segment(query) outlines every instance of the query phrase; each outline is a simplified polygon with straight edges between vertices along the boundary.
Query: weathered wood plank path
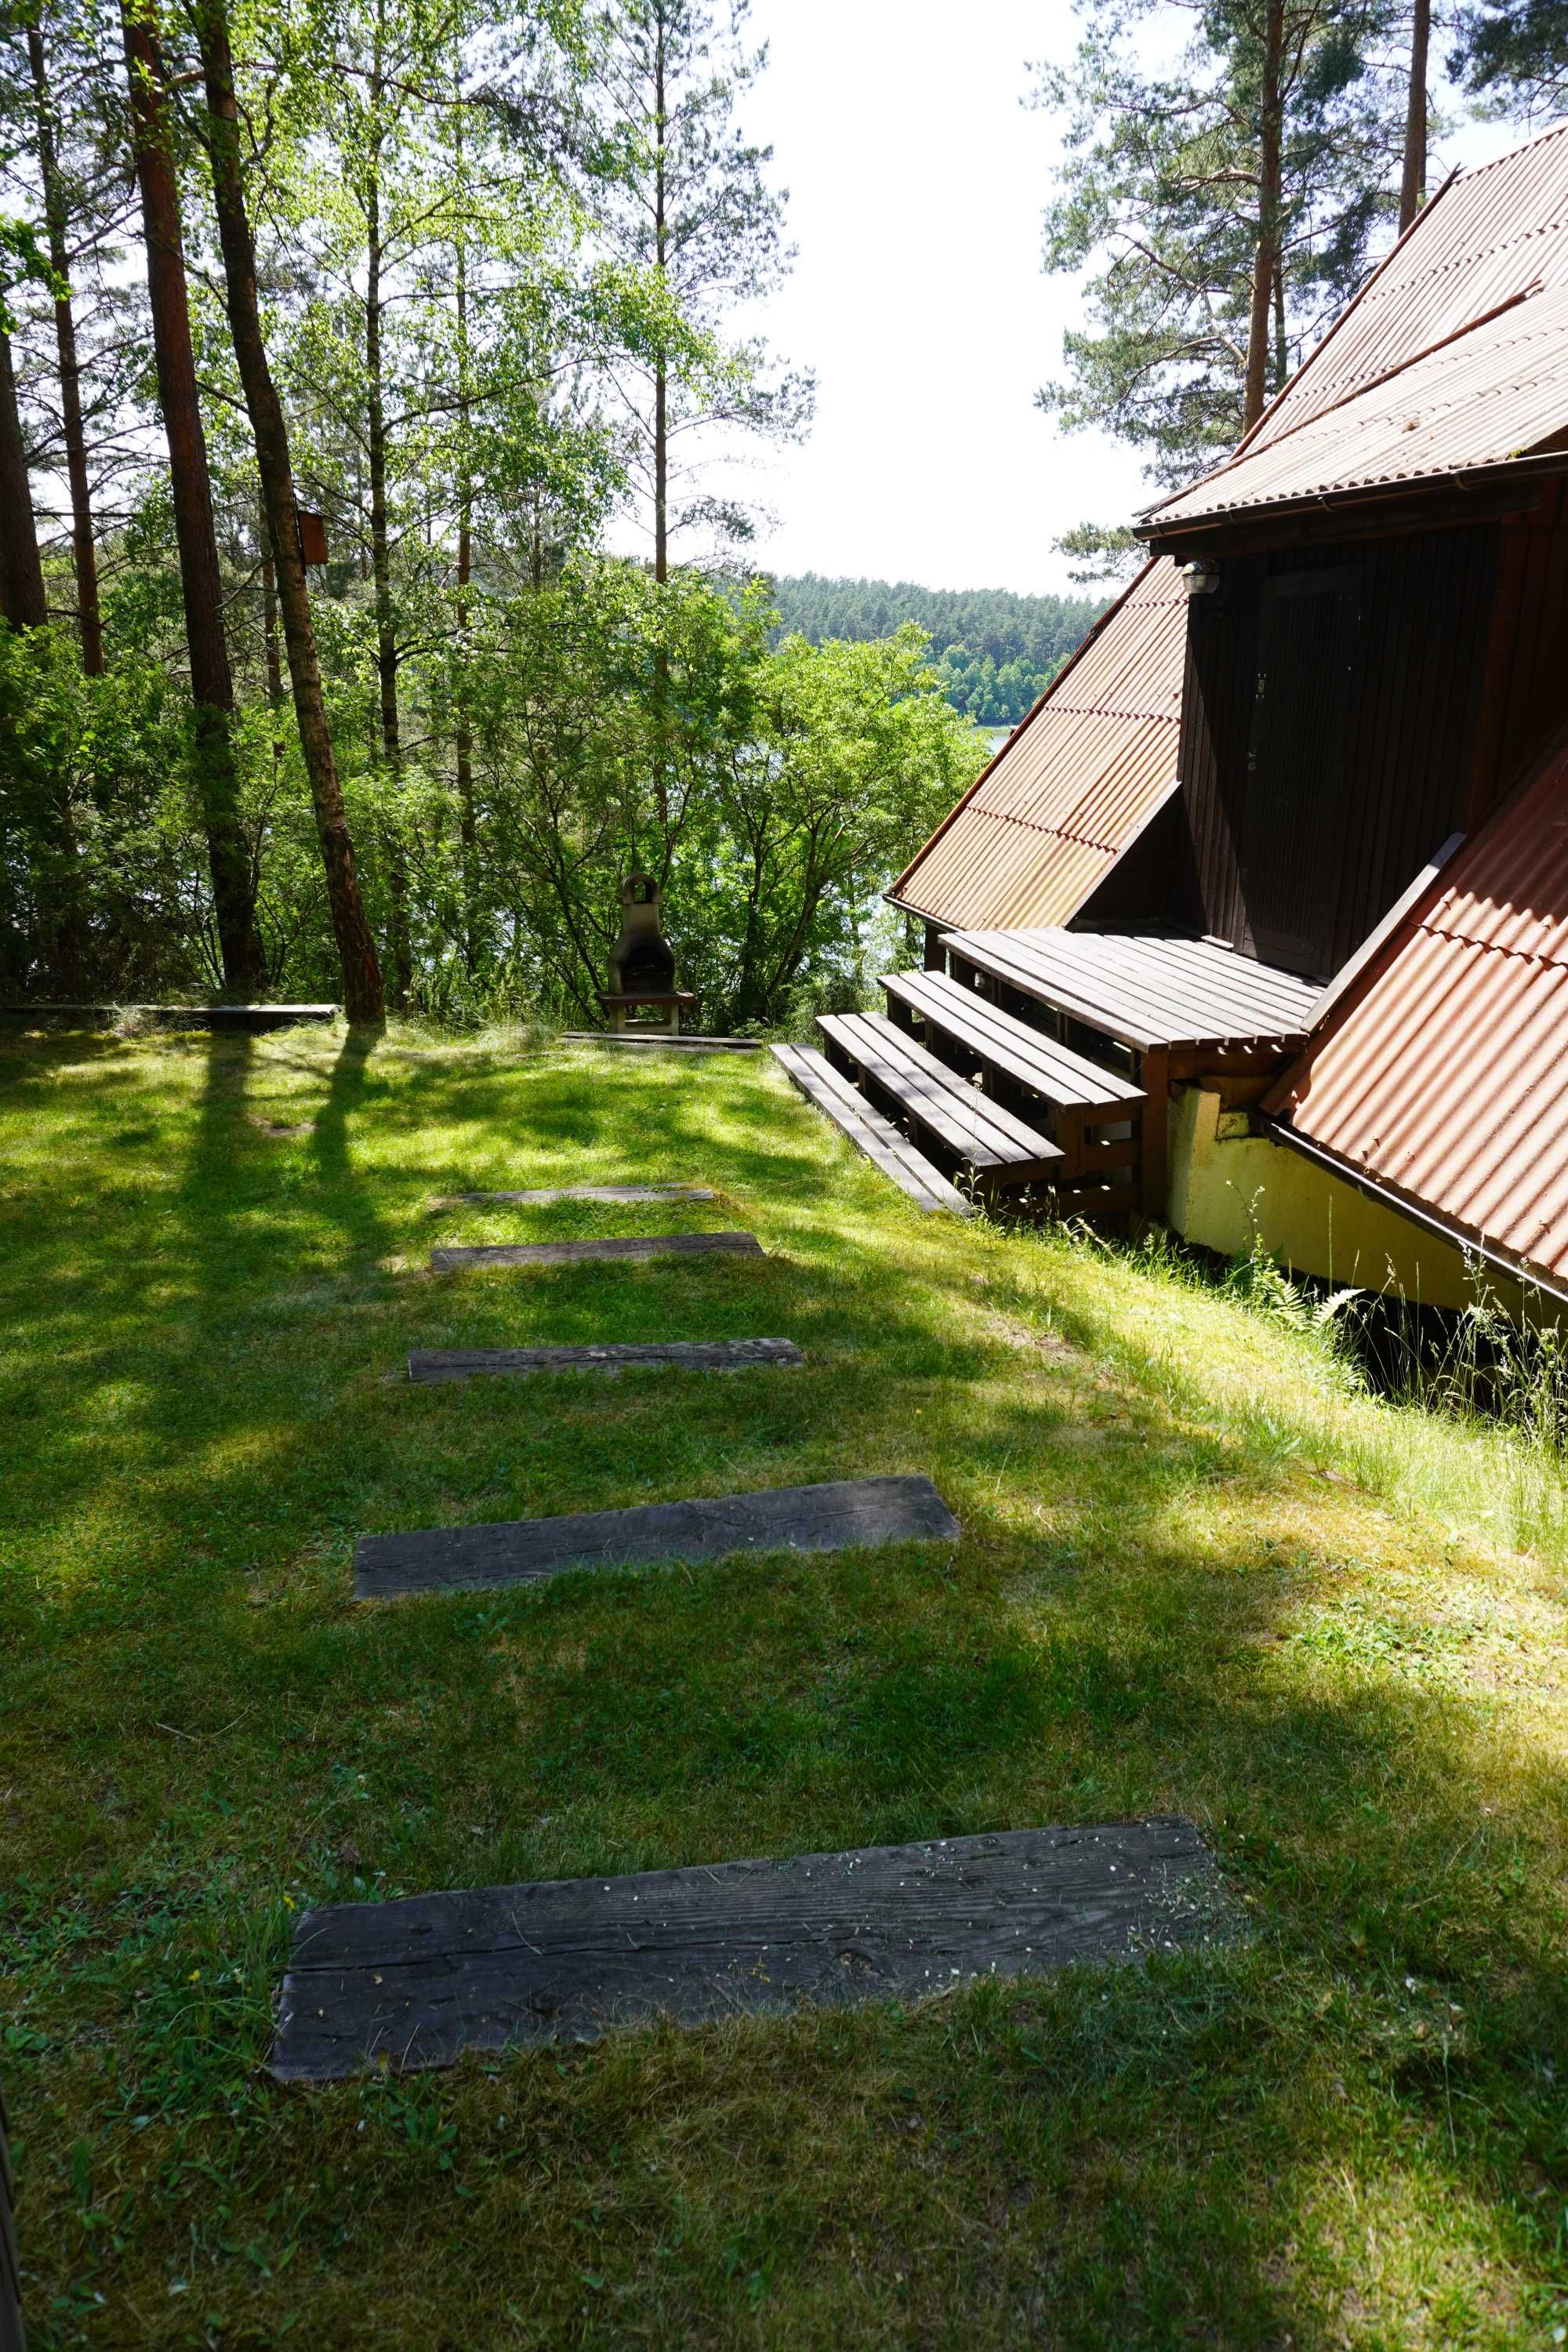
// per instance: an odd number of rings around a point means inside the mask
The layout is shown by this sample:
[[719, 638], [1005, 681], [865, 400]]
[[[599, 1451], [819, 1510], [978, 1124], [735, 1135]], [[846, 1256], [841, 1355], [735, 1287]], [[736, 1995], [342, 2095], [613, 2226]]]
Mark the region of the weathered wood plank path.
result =
[[593, 1185], [580, 1184], [527, 1190], [465, 1192], [432, 1197], [427, 1204], [432, 1213], [462, 1206], [547, 1204], [565, 1200], [613, 1203], [714, 1200], [716, 1193], [711, 1188], [692, 1185], [668, 1184]]
[[532, 1244], [438, 1247], [430, 1252], [430, 1269], [438, 1273], [488, 1265], [550, 1265], [604, 1260], [637, 1260], [666, 1255], [700, 1255], [713, 1254], [765, 1255], [753, 1234], [731, 1231], [650, 1236], [616, 1237]]
[[933, 1485], [922, 1475], [897, 1475], [776, 1488], [736, 1495], [470, 1527], [360, 1537], [355, 1549], [355, 1597], [361, 1600], [531, 1581], [569, 1570], [709, 1561], [737, 1553], [790, 1550], [816, 1552], [905, 1540], [953, 1540], [962, 1530]]
[[799, 1367], [805, 1361], [799, 1349], [786, 1339], [763, 1338], [714, 1341], [544, 1346], [507, 1349], [411, 1351], [408, 1358], [408, 1379], [419, 1384], [442, 1384], [481, 1376], [519, 1376], [552, 1371], [590, 1370], [614, 1374], [629, 1366], [668, 1365], [690, 1370], [730, 1371], [760, 1365]]
[[281, 2080], [331, 2081], [378, 2063], [411, 2069], [448, 2063], [465, 2050], [596, 2038], [607, 2030], [668, 2016], [688, 2026], [731, 2014], [948, 1991], [975, 1979], [1039, 1976], [1077, 1959], [1111, 1960], [1198, 1941], [1224, 1924], [1223, 1901], [1210, 1855], [1190, 1822], [1170, 1818], [1079, 1827], [1048, 1827], [773, 1861], [735, 1861], [605, 1879], [552, 1881], [311, 1910], [297, 1925], [270, 2065]]

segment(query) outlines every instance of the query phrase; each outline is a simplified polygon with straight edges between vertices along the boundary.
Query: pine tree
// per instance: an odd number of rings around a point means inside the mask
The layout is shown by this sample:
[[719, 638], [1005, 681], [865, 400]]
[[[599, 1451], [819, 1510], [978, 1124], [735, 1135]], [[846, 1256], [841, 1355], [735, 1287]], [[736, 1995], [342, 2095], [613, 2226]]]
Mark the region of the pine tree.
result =
[[767, 185], [771, 150], [749, 143], [733, 123], [736, 107], [765, 62], [765, 50], [744, 49], [745, 0], [719, 12], [705, 0], [626, 0], [605, 18], [606, 39], [598, 79], [617, 164], [607, 184], [603, 225], [621, 259], [652, 277], [653, 314], [625, 375], [633, 470], [648, 505], [656, 580], [668, 578], [672, 541], [684, 530], [705, 526], [723, 542], [750, 537], [751, 520], [740, 507], [697, 495], [681, 446], [716, 425], [786, 437], [803, 432], [811, 414], [813, 387], [807, 375], [773, 371], [765, 345], [727, 339], [728, 313], [773, 289], [790, 261], [781, 239], [785, 196]]
[[1156, 0], [1134, 0], [1114, 12], [1086, 12], [1087, 32], [1071, 67], [1041, 71], [1035, 100], [1068, 112], [1062, 188], [1046, 214], [1047, 269], [1089, 270], [1089, 327], [1065, 337], [1065, 374], [1038, 396], [1069, 428], [1094, 421], [1146, 449], [1156, 479], [1179, 483], [1236, 442], [1365, 273], [1372, 237], [1396, 208], [1393, 176], [1405, 156], [1408, 77], [1387, 54], [1394, 16], [1384, 0], [1225, 0], [1193, 13], [1194, 35], [1176, 68], [1150, 74], [1138, 56], [1138, 37], [1152, 23]]

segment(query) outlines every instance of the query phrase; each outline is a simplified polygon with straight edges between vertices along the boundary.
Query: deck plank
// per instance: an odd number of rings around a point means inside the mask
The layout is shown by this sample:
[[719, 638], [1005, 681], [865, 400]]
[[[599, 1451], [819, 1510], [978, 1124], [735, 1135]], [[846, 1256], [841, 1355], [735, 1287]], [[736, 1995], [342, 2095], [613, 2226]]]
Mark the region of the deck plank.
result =
[[1205, 940], [1053, 929], [954, 930], [942, 933], [942, 945], [953, 956], [1139, 1051], [1265, 1042], [1287, 1052], [1305, 1041], [1315, 992], [1313, 983]]
[[841, 1130], [848, 1140], [905, 1192], [923, 1212], [948, 1212], [968, 1219], [974, 1215], [973, 1206], [939, 1170], [814, 1048], [780, 1043], [772, 1051], [792, 1082]]
[[299, 1921], [281, 1994], [270, 2070], [280, 2081], [331, 2082], [378, 2064], [406, 2071], [451, 2063], [463, 2053], [595, 2039], [666, 2016], [687, 2027], [733, 2015], [947, 1993], [976, 1979], [1039, 1978], [1074, 1961], [1122, 1962], [1236, 1932], [1210, 1853], [1191, 1822], [1168, 1817], [1083, 1826], [1040, 1827], [773, 1860], [729, 1861], [594, 1879], [543, 1881], [308, 1910]]
[[1018, 1181], [1047, 1177], [1063, 1156], [1058, 1145], [960, 1077], [882, 1016], [874, 1014], [817, 1015], [818, 1029], [875, 1085], [879, 1085], [947, 1149], [985, 1178]]
[[540, 1266], [608, 1260], [638, 1260], [665, 1255], [699, 1255], [711, 1254], [764, 1255], [754, 1234], [745, 1232], [715, 1232], [652, 1236], [603, 1237], [583, 1240], [528, 1244], [438, 1247], [430, 1252], [431, 1271], [446, 1272], [482, 1266]]
[[992, 1067], [1016, 1078], [1058, 1108], [1103, 1112], [1114, 1118], [1128, 1116], [1145, 1100], [1143, 1089], [1019, 1021], [944, 974], [913, 971], [886, 974], [880, 983], [887, 994], [945, 1034], [954, 1037]]
[[929, 1478], [894, 1475], [518, 1521], [360, 1537], [355, 1549], [355, 1597], [359, 1600], [531, 1582], [568, 1570], [717, 1560], [736, 1553], [795, 1550], [814, 1552], [908, 1540], [956, 1540], [960, 1527]]
[[729, 1371], [762, 1365], [798, 1368], [805, 1360], [795, 1343], [776, 1337], [710, 1341], [684, 1341], [411, 1351], [407, 1360], [410, 1382], [436, 1386], [486, 1376], [517, 1376], [586, 1370], [611, 1374], [639, 1366], [667, 1366], [691, 1370]]

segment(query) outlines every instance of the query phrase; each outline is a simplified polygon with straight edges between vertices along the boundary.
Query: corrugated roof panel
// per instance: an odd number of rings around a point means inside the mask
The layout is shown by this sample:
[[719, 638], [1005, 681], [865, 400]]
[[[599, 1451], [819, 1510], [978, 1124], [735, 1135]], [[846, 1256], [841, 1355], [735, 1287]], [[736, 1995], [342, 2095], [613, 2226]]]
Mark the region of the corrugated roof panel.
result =
[[1297, 1132], [1509, 1259], [1557, 1283], [1568, 1276], [1568, 744], [1458, 854], [1438, 900], [1397, 936], [1386, 965], [1362, 998], [1326, 1028], [1289, 1077], [1283, 1115]]
[[1158, 509], [1155, 520], [1160, 529], [1247, 509], [1362, 487], [1398, 484], [1512, 460], [1556, 439], [1568, 426], [1568, 285], [1535, 293], [1496, 319], [1332, 409], [1257, 447]]
[[1070, 919], [1173, 786], [1186, 630], [1186, 597], [1173, 562], [1163, 559], [1148, 567], [894, 886], [891, 896], [933, 920], [972, 928], [1061, 924]]
[[1549, 288], [1568, 283], [1568, 126], [1563, 126], [1459, 177], [1431, 205], [1302, 367], [1252, 436], [1250, 454], [1469, 324], [1537, 281]]

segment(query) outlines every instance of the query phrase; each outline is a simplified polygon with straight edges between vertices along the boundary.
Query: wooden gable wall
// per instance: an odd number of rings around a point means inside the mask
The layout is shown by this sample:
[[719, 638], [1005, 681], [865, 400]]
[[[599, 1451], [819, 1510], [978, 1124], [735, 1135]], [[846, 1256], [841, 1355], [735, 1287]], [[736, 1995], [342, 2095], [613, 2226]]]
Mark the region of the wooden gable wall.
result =
[[[1326, 974], [1349, 956], [1446, 836], [1467, 826], [1501, 552], [1502, 526], [1489, 521], [1462, 529], [1225, 557], [1219, 594], [1194, 602], [1190, 614], [1179, 765], [1196, 878], [1170, 917], [1286, 967]], [[1300, 732], [1293, 821], [1302, 831], [1299, 858], [1279, 844], [1269, 890], [1294, 889], [1290, 923], [1313, 947], [1282, 948], [1279, 908], [1248, 908], [1244, 847], [1250, 825], [1254, 862], [1268, 807], [1269, 776], [1248, 770], [1258, 745], [1258, 668], [1269, 580], [1295, 583], [1314, 572], [1328, 575], [1352, 605], [1331, 656], [1345, 698], [1336, 712], [1332, 680], [1325, 678], [1321, 713], [1311, 692], [1296, 692], [1293, 724]], [[1321, 797], [1302, 806], [1300, 782], [1321, 761]], [[1274, 661], [1289, 640], [1275, 592]], [[1300, 634], [1328, 661], [1330, 639], [1304, 624]]]

